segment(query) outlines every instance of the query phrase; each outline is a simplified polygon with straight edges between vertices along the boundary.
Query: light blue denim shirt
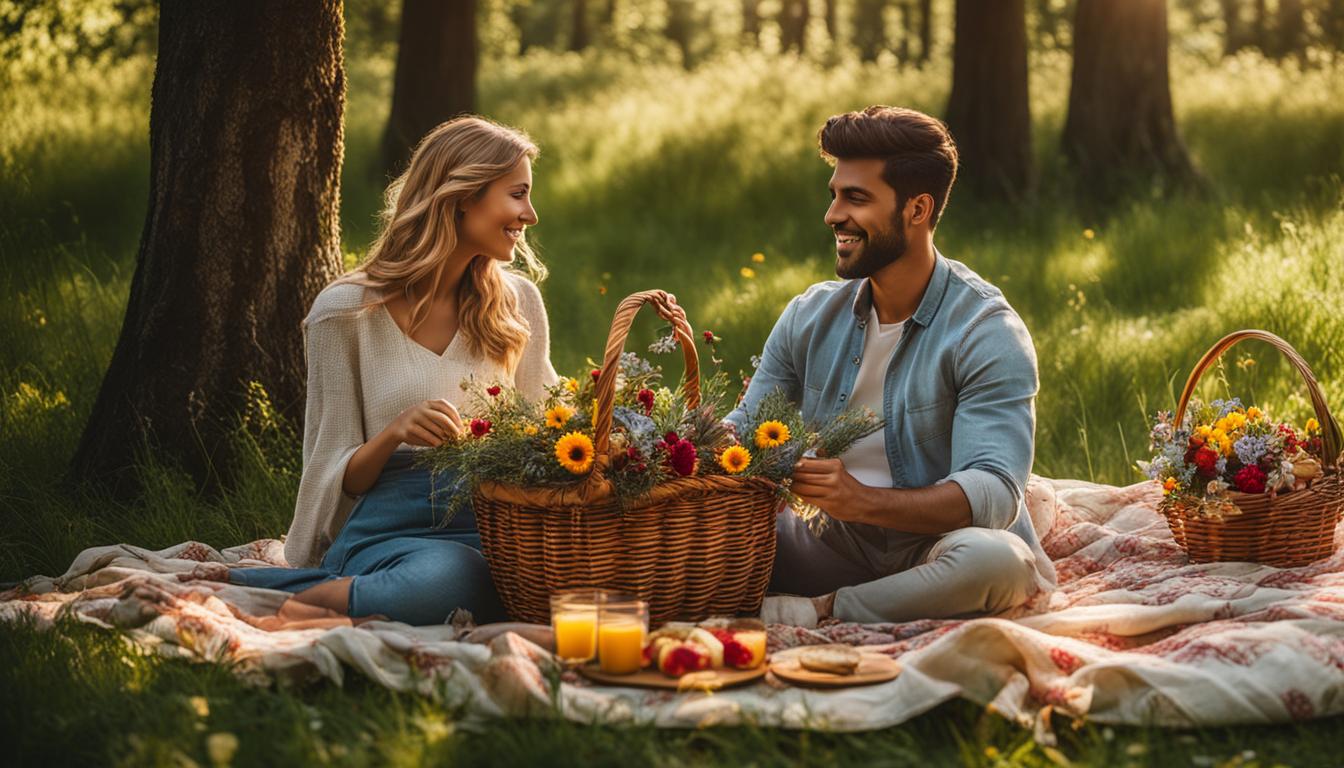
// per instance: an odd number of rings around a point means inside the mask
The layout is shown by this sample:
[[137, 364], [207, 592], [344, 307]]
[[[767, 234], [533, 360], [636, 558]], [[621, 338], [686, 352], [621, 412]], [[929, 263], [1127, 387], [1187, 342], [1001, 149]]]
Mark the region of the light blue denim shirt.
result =
[[[1022, 538], [1038, 557], [1037, 569], [1052, 586], [1056, 580], [1053, 567], [1042, 551], [1025, 505], [1025, 489], [1033, 462], [1035, 418], [1034, 399], [1038, 389], [1037, 360], [1029, 332], [1000, 291], [962, 264], [937, 253], [932, 277], [915, 314], [907, 320], [886, 372], [883, 398], [886, 450], [894, 488], [919, 488], [949, 481], [958, 483], [969, 499], [974, 526], [1009, 530]], [[740, 428], [761, 398], [778, 387], [800, 407], [804, 420], [810, 424], [827, 422], [846, 408], [861, 363], [872, 293], [869, 279], [820, 282], [790, 301], [771, 332], [741, 406], [726, 418]], [[881, 533], [893, 548], [910, 534], [892, 530]], [[858, 537], [875, 545], [873, 526], [847, 526], [866, 528]]]

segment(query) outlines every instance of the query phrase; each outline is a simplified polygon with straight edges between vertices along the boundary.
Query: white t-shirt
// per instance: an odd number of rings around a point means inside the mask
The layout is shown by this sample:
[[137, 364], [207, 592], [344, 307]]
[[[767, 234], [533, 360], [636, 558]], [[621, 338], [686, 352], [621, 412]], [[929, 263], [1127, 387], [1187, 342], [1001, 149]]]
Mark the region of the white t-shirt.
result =
[[[851, 408], [867, 407], [880, 418], [884, 413], [883, 393], [887, 370], [903, 331], [904, 323], [880, 324], [875, 308], [869, 313], [861, 362], [850, 399]], [[885, 428], [878, 430], [856, 442], [839, 457], [847, 470], [855, 479], [866, 486], [889, 488], [894, 486], [886, 451]]]

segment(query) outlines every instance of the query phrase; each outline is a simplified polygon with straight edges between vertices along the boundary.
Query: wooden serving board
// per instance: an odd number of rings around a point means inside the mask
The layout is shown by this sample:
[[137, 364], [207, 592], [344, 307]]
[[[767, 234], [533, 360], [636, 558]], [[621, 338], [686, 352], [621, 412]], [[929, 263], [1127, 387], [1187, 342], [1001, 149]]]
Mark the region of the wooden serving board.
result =
[[864, 653], [854, 673], [849, 675], [842, 675], [831, 673], [817, 672], [803, 668], [798, 659], [792, 658], [775, 662], [770, 665], [771, 672], [781, 680], [797, 685], [809, 687], [834, 688], [868, 685], [889, 681], [897, 677], [901, 670], [900, 664], [891, 658], [878, 654]]
[[686, 691], [699, 690], [713, 690], [745, 684], [761, 679], [766, 673], [768, 664], [763, 664], [753, 669], [741, 670], [732, 669], [710, 670], [688, 673], [678, 678], [671, 678], [651, 669], [644, 669], [632, 674], [617, 675], [602, 672], [597, 664], [591, 662], [578, 668], [580, 673], [593, 681], [609, 685], [631, 687], [640, 687]]

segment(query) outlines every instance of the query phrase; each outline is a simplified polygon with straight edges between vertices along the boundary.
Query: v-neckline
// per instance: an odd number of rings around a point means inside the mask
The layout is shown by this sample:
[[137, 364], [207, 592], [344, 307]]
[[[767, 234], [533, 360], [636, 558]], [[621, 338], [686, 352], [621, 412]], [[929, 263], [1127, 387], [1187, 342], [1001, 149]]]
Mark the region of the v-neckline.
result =
[[444, 359], [449, 351], [457, 341], [460, 335], [460, 328], [456, 330], [449, 342], [441, 353], [438, 353], [417, 341], [407, 333], [403, 331], [392, 315], [386, 303], [380, 305], [385, 316], [397, 332], [413, 346], [440, 360]]

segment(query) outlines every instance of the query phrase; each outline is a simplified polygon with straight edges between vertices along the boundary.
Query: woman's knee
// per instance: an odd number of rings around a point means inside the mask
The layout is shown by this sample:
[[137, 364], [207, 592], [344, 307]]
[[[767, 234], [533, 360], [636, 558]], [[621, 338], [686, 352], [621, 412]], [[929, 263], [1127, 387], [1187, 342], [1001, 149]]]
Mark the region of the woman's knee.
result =
[[477, 623], [500, 620], [503, 612], [491, 578], [488, 565], [480, 552], [468, 546], [454, 542], [435, 542], [435, 546], [425, 546], [383, 571], [356, 577], [351, 596], [351, 615], [383, 614], [394, 620], [417, 625], [444, 623], [457, 607], [470, 611]]

